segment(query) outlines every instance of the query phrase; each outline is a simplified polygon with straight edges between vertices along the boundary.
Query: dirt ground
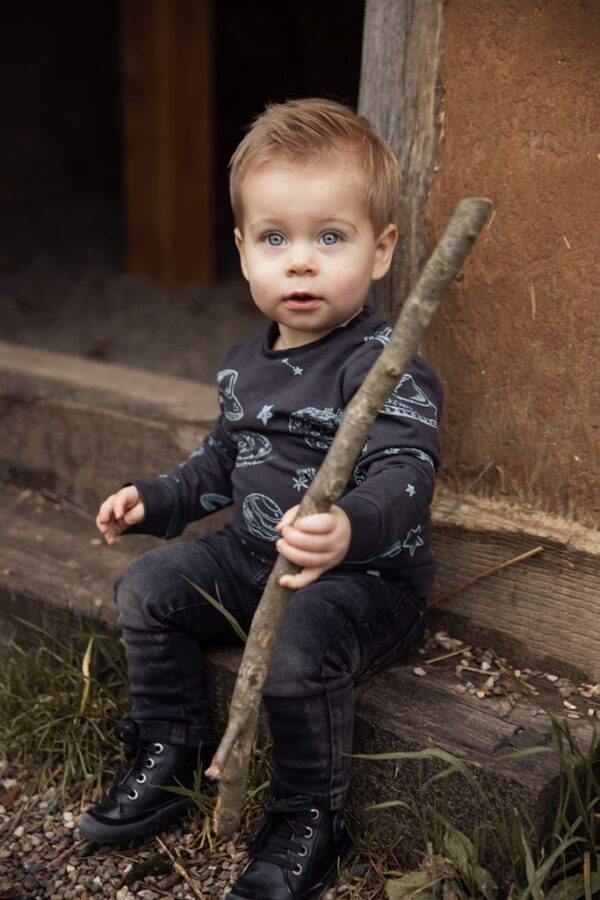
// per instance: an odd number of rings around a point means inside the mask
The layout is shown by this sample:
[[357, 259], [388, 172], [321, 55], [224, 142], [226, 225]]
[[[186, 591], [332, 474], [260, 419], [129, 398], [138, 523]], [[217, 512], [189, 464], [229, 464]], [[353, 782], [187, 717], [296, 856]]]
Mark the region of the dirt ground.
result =
[[119, 216], [113, 204], [105, 198], [87, 198], [62, 210], [48, 205], [3, 219], [0, 225], [0, 339], [9, 341], [204, 381], [212, 381], [227, 347], [234, 341], [262, 329], [264, 320], [254, 307], [246, 285], [232, 263], [216, 286], [208, 289], [195, 286], [179, 289], [166, 289], [124, 272], [121, 258]]

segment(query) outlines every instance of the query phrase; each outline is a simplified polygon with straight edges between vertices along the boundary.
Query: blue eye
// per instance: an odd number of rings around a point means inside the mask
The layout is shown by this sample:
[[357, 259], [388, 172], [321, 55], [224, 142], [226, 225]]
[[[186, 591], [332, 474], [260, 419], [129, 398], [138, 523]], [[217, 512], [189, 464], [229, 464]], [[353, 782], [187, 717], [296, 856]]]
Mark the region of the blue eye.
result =
[[337, 244], [340, 240], [340, 236], [337, 232], [329, 231], [322, 234], [320, 239], [324, 245], [331, 246]]
[[270, 233], [265, 236], [265, 240], [268, 245], [274, 247], [279, 247], [283, 245], [284, 241], [284, 237], [279, 233]]

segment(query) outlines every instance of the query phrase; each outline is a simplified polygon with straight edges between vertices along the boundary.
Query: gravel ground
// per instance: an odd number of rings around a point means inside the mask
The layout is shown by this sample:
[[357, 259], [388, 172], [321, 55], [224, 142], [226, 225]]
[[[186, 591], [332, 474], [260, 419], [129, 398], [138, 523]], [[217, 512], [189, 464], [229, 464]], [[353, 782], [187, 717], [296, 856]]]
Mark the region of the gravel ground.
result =
[[[5, 764], [0, 779], [0, 798], [6, 805], [0, 807], [0, 900], [68, 900], [94, 898], [125, 900], [135, 897], [152, 900], [167, 896], [184, 900], [202, 898], [224, 898], [246, 862], [246, 852], [242, 834], [216, 847], [199, 848], [198, 827], [189, 819], [160, 835], [165, 851], [155, 836], [125, 847], [93, 844], [80, 838], [77, 827], [80, 804], [63, 807], [52, 792], [29, 795], [18, 786], [25, 782], [26, 774], [18, 764]], [[343, 897], [347, 900], [364, 900], [384, 896], [382, 891], [366, 887], [366, 871], [364, 866], [356, 866], [344, 873], [339, 884], [326, 893], [326, 900]], [[152, 863], [161, 865], [155, 875], [148, 871]]]

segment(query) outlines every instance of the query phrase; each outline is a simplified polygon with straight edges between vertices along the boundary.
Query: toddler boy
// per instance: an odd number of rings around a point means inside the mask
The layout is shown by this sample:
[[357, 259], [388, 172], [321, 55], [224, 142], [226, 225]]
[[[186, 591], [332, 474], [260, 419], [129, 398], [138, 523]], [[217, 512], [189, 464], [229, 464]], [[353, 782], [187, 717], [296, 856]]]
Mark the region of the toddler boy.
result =
[[351, 846], [341, 811], [350, 781], [354, 684], [400, 659], [422, 637], [425, 608], [433, 574], [429, 509], [439, 457], [437, 431], [442, 389], [429, 366], [417, 355], [378, 416], [343, 495], [329, 513], [309, 516], [292, 525], [298, 500], [308, 487], [332, 441], [344, 409], [390, 336], [390, 328], [363, 305], [371, 282], [387, 273], [398, 236], [393, 220], [400, 183], [395, 155], [365, 120], [343, 105], [323, 100], [298, 100], [269, 107], [255, 122], [231, 159], [231, 189], [236, 243], [254, 301], [271, 322], [266, 332], [239, 342], [230, 350], [217, 377], [221, 415], [213, 433], [171, 474], [125, 486], [101, 505], [96, 524], [110, 545], [125, 530], [172, 538], [191, 521], [233, 504], [232, 523], [212, 535], [155, 549], [139, 558], [116, 583], [116, 601], [127, 652], [132, 712], [119, 729], [131, 763], [101, 803], [83, 815], [79, 830], [92, 841], [124, 841], [165, 825], [184, 812], [186, 800], [157, 786], [191, 783], [198, 756], [210, 760], [209, 714], [201, 664], [201, 647], [207, 642], [236, 640], [230, 624], [189, 582], [214, 595], [217, 589], [224, 605], [247, 630], [278, 550], [301, 570], [281, 580], [294, 591], [278, 638], [263, 693], [273, 740], [274, 771], [264, 817], [252, 838], [250, 861], [229, 896], [233, 900], [278, 900], [321, 898]]

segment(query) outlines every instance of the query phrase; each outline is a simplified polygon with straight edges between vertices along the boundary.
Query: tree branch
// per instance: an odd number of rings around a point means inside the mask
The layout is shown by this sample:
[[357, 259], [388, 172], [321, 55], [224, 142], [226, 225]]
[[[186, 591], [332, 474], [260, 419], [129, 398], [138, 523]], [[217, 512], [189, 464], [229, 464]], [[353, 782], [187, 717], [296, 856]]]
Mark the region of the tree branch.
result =
[[[299, 508], [297, 518], [316, 512], [326, 512], [342, 493], [375, 418], [408, 367], [422, 340], [444, 292], [460, 269], [491, 209], [490, 201], [479, 198], [466, 198], [459, 203], [444, 234], [403, 306], [389, 342], [379, 356], [347, 407], [332, 444], [316, 476], [303, 498]], [[246, 791], [248, 769], [261, 695], [273, 647], [292, 592], [279, 585], [280, 576], [299, 570], [279, 554], [254, 617], [242, 659], [230, 706], [229, 722], [225, 734], [206, 774], [212, 778], [220, 779], [219, 794], [215, 811], [215, 828], [220, 835], [229, 836], [237, 826]]]

